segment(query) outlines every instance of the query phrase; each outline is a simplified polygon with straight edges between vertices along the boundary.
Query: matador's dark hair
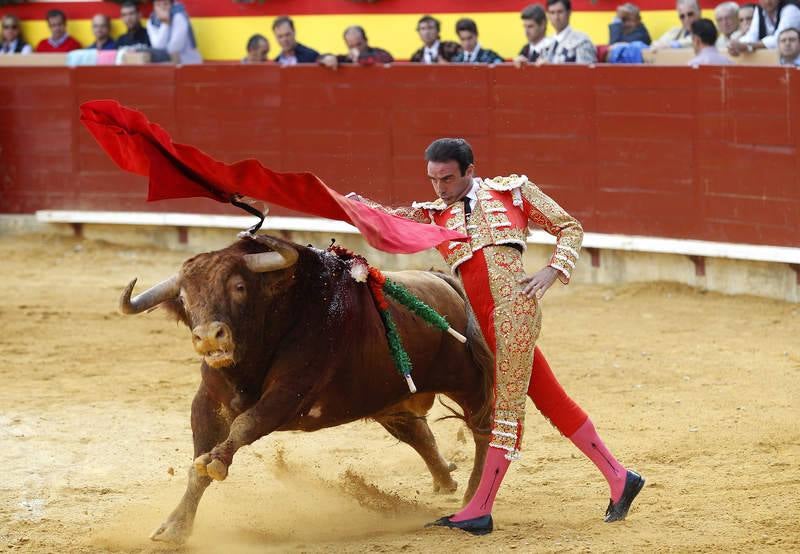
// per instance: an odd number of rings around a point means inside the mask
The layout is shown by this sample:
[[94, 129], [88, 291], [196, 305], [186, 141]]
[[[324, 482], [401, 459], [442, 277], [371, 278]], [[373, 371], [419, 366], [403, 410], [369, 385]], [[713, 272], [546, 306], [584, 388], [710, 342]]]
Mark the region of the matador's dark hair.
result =
[[469, 143], [462, 138], [440, 138], [431, 143], [425, 150], [425, 161], [442, 162], [456, 161], [459, 165], [461, 176], [465, 175], [467, 168], [474, 163], [474, 157], [472, 149]]

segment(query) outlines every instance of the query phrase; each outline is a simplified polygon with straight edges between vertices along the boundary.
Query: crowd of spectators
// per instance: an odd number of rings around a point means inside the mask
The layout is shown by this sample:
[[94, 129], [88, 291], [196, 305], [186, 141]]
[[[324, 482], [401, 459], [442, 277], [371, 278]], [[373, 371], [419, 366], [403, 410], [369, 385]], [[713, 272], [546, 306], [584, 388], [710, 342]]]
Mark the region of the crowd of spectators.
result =
[[[608, 43], [597, 48], [588, 35], [570, 26], [572, 11], [571, 0], [545, 0], [546, 5], [533, 4], [523, 9], [520, 15], [526, 42], [511, 62], [518, 67], [528, 64], [592, 64], [599, 60], [614, 63], [642, 62], [642, 50], [656, 51], [668, 49], [693, 49], [696, 55], [689, 63], [694, 65], [730, 63], [730, 57], [762, 49], [777, 49], [779, 64], [800, 66], [800, 0], [758, 0], [757, 4], [740, 4], [728, 0], [714, 7], [714, 20], [703, 18], [699, 0], [676, 0], [677, 24], [653, 41], [643, 22], [639, 8], [631, 2], [620, 5], [609, 27]], [[144, 26], [137, 3], [129, 0], [121, 5], [120, 18], [128, 30], [116, 39], [111, 36], [111, 21], [106, 15], [96, 15], [92, 20], [93, 43], [84, 48], [96, 50], [136, 49], [149, 51], [152, 62], [202, 63], [189, 15], [182, 4], [173, 0], [154, 0], [152, 12]], [[321, 53], [296, 41], [294, 21], [286, 15], [274, 19], [271, 31], [281, 52], [271, 60], [284, 66], [314, 62], [335, 70], [341, 64], [385, 64], [395, 59], [387, 50], [371, 45], [363, 26], [353, 25], [346, 28], [343, 34], [346, 53]], [[441, 22], [426, 14], [418, 20], [416, 31], [423, 45], [409, 56], [411, 62], [427, 64], [439, 63], [498, 64], [506, 60], [480, 42], [477, 22], [469, 18], [459, 19], [454, 27], [459, 42], [441, 41]], [[62, 10], [50, 10], [46, 18], [51, 35], [33, 48], [21, 36], [19, 19], [12, 15], [4, 16], [1, 54], [25, 54], [33, 52], [68, 52], [84, 47], [67, 33], [67, 17]], [[264, 34], [255, 34], [247, 40], [243, 64], [270, 62], [270, 41]], [[548, 23], [552, 26], [553, 34], [547, 38]]]

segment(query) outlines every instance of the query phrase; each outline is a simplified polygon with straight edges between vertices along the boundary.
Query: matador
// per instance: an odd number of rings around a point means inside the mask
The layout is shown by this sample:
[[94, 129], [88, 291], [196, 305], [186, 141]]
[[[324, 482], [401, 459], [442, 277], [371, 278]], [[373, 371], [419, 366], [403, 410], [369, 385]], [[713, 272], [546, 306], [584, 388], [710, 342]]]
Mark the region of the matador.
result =
[[[566, 285], [578, 259], [583, 236], [581, 224], [523, 175], [482, 179], [475, 176], [474, 156], [470, 145], [463, 139], [442, 138], [435, 141], [426, 149], [427, 172], [438, 198], [431, 202], [414, 203], [409, 207], [390, 208], [354, 194], [357, 199], [377, 209], [418, 222], [438, 225], [468, 235], [469, 241], [441, 243], [437, 248], [461, 281], [486, 340], [495, 355], [494, 403], [491, 438], [479, 485], [471, 500], [457, 513], [442, 518], [430, 524], [461, 529], [480, 536], [493, 530], [492, 509], [494, 500], [511, 461], [519, 459], [524, 425], [526, 396], [530, 397], [539, 411], [584, 454], [593, 462], [608, 482], [611, 497], [603, 521], [610, 522], [624, 520], [634, 499], [645, 484], [639, 473], [627, 469], [613, 456], [599, 436], [590, 418], [564, 391], [536, 344], [541, 325], [541, 298], [557, 278]], [[547, 266], [532, 275], [525, 275], [522, 258], [530, 223], [557, 237], [557, 243]]]

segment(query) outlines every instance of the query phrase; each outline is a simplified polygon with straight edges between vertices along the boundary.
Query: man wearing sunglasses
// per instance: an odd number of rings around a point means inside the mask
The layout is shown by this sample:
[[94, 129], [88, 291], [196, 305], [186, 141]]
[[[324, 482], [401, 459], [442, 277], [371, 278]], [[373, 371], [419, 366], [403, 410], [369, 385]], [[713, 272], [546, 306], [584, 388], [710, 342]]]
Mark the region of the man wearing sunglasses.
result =
[[25, 42], [21, 35], [20, 28], [20, 21], [18, 17], [14, 15], [5, 15], [2, 20], [2, 43], [0, 43], [0, 55], [7, 54], [31, 54], [32, 48], [29, 44]]
[[692, 37], [691, 27], [693, 23], [701, 18], [701, 11], [697, 0], [678, 0], [676, 8], [678, 16], [681, 24], [669, 30], [665, 33], [652, 45], [651, 50], [655, 51], [659, 49], [676, 48], [691, 48], [693, 44]]

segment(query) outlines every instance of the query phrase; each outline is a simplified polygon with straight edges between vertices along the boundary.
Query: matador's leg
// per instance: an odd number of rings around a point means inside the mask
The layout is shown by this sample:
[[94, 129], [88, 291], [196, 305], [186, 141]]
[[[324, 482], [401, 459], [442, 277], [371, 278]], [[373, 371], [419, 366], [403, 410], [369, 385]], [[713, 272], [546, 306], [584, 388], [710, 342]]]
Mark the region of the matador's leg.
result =
[[608, 482], [611, 498], [605, 518], [607, 522], [617, 521], [625, 518], [630, 505], [644, 484], [644, 479], [635, 472], [626, 470], [613, 455], [599, 436], [590, 418], [566, 393], [558, 382], [544, 356], [537, 347], [535, 353], [532, 373], [528, 390], [528, 394], [538, 409], [563, 435], [568, 437], [579, 450], [593, 462]]
[[490, 246], [475, 252], [473, 258], [463, 264], [459, 271], [472, 307], [480, 324], [487, 342], [495, 353], [495, 403], [492, 436], [478, 489], [468, 504], [458, 514], [438, 520], [437, 525], [455, 526], [477, 534], [492, 531], [491, 512], [494, 500], [511, 460], [518, 458], [525, 412], [526, 394], [532, 367], [535, 341], [540, 330], [540, 316], [536, 300], [523, 294], [517, 280], [525, 274], [520, 253], [511, 247]]

